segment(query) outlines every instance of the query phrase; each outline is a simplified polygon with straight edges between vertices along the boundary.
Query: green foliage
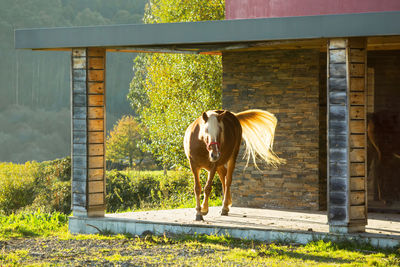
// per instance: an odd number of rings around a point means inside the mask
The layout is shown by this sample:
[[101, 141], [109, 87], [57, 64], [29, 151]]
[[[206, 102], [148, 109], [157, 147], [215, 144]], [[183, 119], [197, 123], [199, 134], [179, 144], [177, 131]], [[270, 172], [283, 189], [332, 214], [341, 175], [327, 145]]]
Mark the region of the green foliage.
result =
[[[162, 171], [143, 172], [133, 171], [129, 172], [111, 171], [107, 173], [107, 183], [106, 188], [107, 194], [106, 199], [107, 205], [107, 211], [110, 212], [143, 209], [162, 209], [187, 208], [195, 206], [193, 190], [194, 185], [192, 175], [189, 171], [170, 171], [165, 176]], [[211, 205], [215, 204], [220, 206], [222, 191], [222, 187], [219, 179], [215, 179], [213, 189], [211, 196]]]
[[0, 214], [0, 238], [30, 237], [35, 236], [44, 236], [55, 235], [61, 232], [66, 232], [68, 223], [68, 215], [61, 213], [57, 212], [49, 213], [45, 213], [41, 211], [37, 211], [33, 212], [24, 212], [17, 214], [13, 213], [7, 216]]
[[[134, 62], [135, 75], [132, 81], [128, 97], [136, 113], [140, 115], [141, 122], [148, 130], [148, 138], [151, 142], [144, 147], [166, 165], [170, 166], [187, 164], [185, 158], [182, 147], [184, 133], [189, 124], [205, 110], [221, 108], [221, 95], [222, 73], [221, 57], [208, 55], [157, 54], [139, 55]], [[172, 0], [152, 0], [146, 7], [144, 22], [149, 23], [157, 23], [187, 21], [215, 20], [224, 18], [224, 1], [216, 0], [212, 1], [200, 0], [194, 1]]]
[[70, 181], [71, 173], [71, 162], [70, 158], [66, 158], [40, 163], [34, 162], [28, 162], [24, 164], [0, 163], [0, 214], [10, 214], [22, 210], [35, 210], [40, 209], [46, 212], [60, 211], [67, 214], [70, 213], [71, 191]]
[[28, 162], [23, 165], [8, 163], [0, 163], [0, 213], [4, 213], [8, 214], [19, 209], [28, 205], [34, 200], [35, 182], [35, 178], [39, 165], [38, 163], [34, 162]]
[[142, 139], [142, 134], [143, 130], [139, 126], [135, 119], [131, 116], [123, 116], [117, 123], [112, 130], [107, 138], [106, 143], [107, 148], [106, 151], [106, 159], [112, 162], [122, 162], [127, 160], [131, 169], [134, 165], [134, 163], [140, 167], [143, 162], [146, 158], [150, 158], [150, 155], [142, 151], [139, 145]]

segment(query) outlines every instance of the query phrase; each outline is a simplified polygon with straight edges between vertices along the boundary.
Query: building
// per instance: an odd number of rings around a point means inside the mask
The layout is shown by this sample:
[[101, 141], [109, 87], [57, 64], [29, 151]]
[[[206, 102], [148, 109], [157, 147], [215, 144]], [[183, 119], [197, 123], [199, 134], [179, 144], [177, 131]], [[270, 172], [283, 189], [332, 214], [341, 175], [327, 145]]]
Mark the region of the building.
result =
[[[197, 53], [220, 53], [223, 59], [223, 108], [236, 111], [252, 108], [261, 108], [273, 112], [278, 118], [274, 150], [289, 163], [277, 169], [260, 171], [249, 168], [243, 174], [240, 161], [236, 170], [232, 192], [235, 196], [233, 205], [253, 207], [269, 207], [314, 210], [326, 209], [331, 232], [363, 232], [367, 223], [368, 203], [376, 199], [385, 199], [382, 193], [389, 194], [392, 202], [398, 201], [398, 193], [386, 189], [400, 187], [392, 176], [384, 191], [379, 172], [368, 181], [368, 141], [368, 113], [390, 110], [396, 114], [400, 67], [400, 3], [394, 0], [378, 1], [350, 1], [340, 0], [325, 2], [314, 0], [293, 1], [251, 0], [226, 0], [226, 21], [142, 25], [131, 25], [15, 30], [16, 48], [71, 51], [71, 86], [73, 181], [73, 217], [104, 216], [105, 204], [104, 124], [105, 120], [105, 56], [107, 51], [129, 51]], [[396, 158], [396, 151], [388, 153]]]

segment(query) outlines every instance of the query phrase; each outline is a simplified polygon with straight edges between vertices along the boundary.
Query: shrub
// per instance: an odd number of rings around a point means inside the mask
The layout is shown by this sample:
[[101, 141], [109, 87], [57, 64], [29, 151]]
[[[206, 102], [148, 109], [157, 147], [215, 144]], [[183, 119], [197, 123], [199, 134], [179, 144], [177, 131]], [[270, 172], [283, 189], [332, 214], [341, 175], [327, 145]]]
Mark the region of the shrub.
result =
[[9, 214], [16, 212], [22, 209], [33, 211], [40, 209], [44, 212], [50, 212], [57, 211], [70, 214], [71, 190], [70, 182], [71, 172], [71, 162], [70, 158], [65, 158], [40, 163], [34, 162], [28, 162], [24, 164], [0, 163], [0, 213]]
[[[107, 173], [106, 200], [108, 205], [107, 212], [125, 211], [135, 209], [164, 209], [190, 207], [195, 207], [193, 189], [194, 184], [192, 174], [188, 171], [170, 171], [165, 176], [162, 171], [141, 172], [133, 171], [123, 172], [114, 170]], [[221, 184], [217, 177], [214, 181], [213, 192], [210, 199], [219, 199], [222, 193]], [[202, 184], [204, 184], [205, 177], [202, 177]]]
[[9, 214], [32, 203], [35, 197], [35, 177], [39, 164], [36, 162], [28, 162], [24, 164], [0, 163], [0, 212], [5, 214]]

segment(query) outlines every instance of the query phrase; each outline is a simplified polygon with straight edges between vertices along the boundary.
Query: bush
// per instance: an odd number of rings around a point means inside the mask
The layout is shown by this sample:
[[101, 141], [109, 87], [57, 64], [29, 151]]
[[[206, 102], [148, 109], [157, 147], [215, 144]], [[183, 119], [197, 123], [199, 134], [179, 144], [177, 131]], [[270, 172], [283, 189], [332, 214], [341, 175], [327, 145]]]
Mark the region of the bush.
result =
[[[114, 170], [107, 173], [107, 181], [106, 192], [107, 212], [125, 211], [135, 209], [165, 209], [191, 207], [195, 207], [193, 188], [194, 184], [191, 172], [187, 171], [170, 171], [165, 176], [162, 171], [140, 172], [135, 171], [123, 172]], [[221, 183], [217, 177], [214, 181], [213, 192], [211, 196], [212, 200], [219, 200], [222, 194]], [[205, 184], [205, 177], [202, 177], [202, 184]]]
[[36, 162], [28, 162], [24, 164], [0, 163], [0, 212], [5, 214], [9, 214], [32, 203], [35, 197], [35, 178], [38, 168], [39, 164]]
[[34, 162], [28, 162], [24, 164], [0, 163], [0, 213], [7, 214], [14, 213], [22, 209], [33, 211], [40, 209], [44, 212], [50, 212], [57, 211], [69, 214], [71, 211], [70, 207], [71, 197], [71, 187], [70, 183], [71, 171], [71, 162], [70, 158], [65, 158], [40, 163]]

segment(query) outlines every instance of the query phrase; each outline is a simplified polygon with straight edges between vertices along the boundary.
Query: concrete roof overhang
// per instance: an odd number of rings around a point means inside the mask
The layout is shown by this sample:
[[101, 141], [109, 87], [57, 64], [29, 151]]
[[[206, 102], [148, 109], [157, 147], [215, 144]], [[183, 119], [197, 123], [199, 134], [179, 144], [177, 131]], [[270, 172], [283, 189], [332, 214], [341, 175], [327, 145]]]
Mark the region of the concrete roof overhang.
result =
[[370, 45], [378, 47], [382, 43], [400, 48], [400, 11], [312, 16], [251, 19], [154, 24], [120, 25], [56, 28], [20, 29], [15, 30], [15, 48], [19, 49], [50, 50], [68, 50], [72, 48], [87, 47], [103, 47], [110, 51], [145, 52], [205, 53], [217, 53], [228, 50], [259, 49], [263, 47], [274, 47], [287, 46], [297, 48], [317, 47], [326, 42], [320, 41], [328, 38], [349, 37], [370, 37], [375, 39], [368, 40]]

